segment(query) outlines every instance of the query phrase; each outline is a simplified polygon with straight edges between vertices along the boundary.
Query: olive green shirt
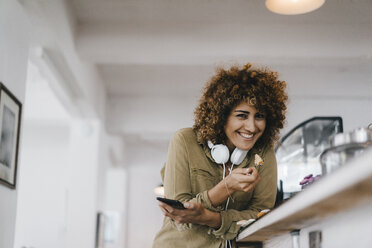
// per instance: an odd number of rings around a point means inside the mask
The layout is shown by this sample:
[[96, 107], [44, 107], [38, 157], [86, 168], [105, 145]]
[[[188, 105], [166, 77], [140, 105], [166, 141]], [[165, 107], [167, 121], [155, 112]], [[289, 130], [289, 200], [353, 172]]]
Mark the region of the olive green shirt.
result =
[[[164, 186], [166, 198], [176, 199], [182, 202], [190, 201], [200, 203], [206, 208], [212, 211], [220, 212], [222, 223], [220, 228], [216, 229], [206, 226], [194, 224], [178, 224], [168, 217], [164, 218], [163, 226], [156, 236], [153, 245], [154, 248], [170, 248], [187, 247], [194, 248], [198, 247], [209, 248], [225, 247], [225, 240], [233, 240], [238, 234], [240, 227], [237, 222], [241, 220], [246, 220], [257, 217], [258, 212], [264, 209], [269, 209], [273, 207], [275, 202], [277, 185], [277, 171], [275, 154], [272, 147], [267, 147], [260, 149], [252, 148], [248, 153], [246, 157], [241, 164], [233, 168], [245, 168], [254, 166], [254, 155], [258, 153], [265, 163], [257, 169], [261, 180], [252, 192], [235, 192], [231, 197], [235, 200], [230, 201], [227, 211], [224, 203], [216, 207], [212, 206], [211, 202], [208, 196], [207, 192], [222, 180], [223, 174], [223, 169], [222, 165], [216, 164], [211, 156], [210, 150], [207, 145], [198, 143], [195, 132], [190, 128], [184, 128], [175, 133], [170, 143], [166, 163], [162, 169], [161, 174]], [[233, 241], [233, 247], [235, 247], [235, 242]]]

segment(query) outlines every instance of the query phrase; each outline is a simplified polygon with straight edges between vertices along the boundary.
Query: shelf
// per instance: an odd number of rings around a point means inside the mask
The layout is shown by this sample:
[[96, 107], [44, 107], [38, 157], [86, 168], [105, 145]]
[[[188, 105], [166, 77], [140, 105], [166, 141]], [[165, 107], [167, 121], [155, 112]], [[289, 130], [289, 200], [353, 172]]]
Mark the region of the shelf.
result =
[[288, 233], [293, 230], [297, 229], [301, 229], [316, 223], [323, 219], [332, 215], [358, 206], [364, 203], [372, 203], [372, 150], [367, 150], [362, 156], [353, 160], [334, 171], [330, 174], [323, 177], [292, 198], [270, 212], [244, 229], [237, 237], [237, 242], [249, 242], [264, 241], [281, 234]]

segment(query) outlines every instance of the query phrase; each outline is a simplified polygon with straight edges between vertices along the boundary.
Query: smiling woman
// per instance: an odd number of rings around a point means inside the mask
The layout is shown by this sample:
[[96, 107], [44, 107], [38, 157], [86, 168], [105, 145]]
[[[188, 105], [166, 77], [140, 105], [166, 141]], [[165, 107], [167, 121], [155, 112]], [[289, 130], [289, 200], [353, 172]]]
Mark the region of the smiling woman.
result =
[[161, 172], [164, 184], [165, 194], [167, 198], [178, 200], [183, 203], [185, 209], [177, 209], [163, 202], [159, 202], [159, 206], [165, 217], [162, 228], [155, 238], [153, 247], [236, 247], [234, 240], [244, 220], [255, 219], [260, 211], [272, 208], [275, 201], [276, 193], [277, 171], [273, 143], [277, 138], [279, 129], [283, 127], [285, 116], [287, 96], [285, 92], [286, 82], [278, 80], [276, 73], [266, 69], [256, 69], [248, 64], [241, 68], [236, 66], [228, 70], [220, 69], [207, 85], [198, 106], [195, 111], [195, 122], [193, 128], [181, 129], [175, 134], [170, 143], [166, 163]]

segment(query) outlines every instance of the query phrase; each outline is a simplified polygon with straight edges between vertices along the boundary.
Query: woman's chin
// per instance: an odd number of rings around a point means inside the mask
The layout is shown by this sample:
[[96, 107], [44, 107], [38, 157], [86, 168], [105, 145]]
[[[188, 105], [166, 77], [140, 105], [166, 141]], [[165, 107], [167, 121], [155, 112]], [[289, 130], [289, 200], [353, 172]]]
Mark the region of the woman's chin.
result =
[[251, 149], [254, 145], [254, 143], [252, 144], [238, 144], [236, 147], [241, 150], [247, 151]]

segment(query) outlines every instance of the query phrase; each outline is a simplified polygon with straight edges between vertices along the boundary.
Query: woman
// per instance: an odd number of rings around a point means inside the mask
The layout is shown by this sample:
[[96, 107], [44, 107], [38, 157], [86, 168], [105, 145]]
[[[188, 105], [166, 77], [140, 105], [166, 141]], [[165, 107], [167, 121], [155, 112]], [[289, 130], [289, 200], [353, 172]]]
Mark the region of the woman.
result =
[[[234, 240], [240, 228], [239, 221], [255, 218], [261, 210], [273, 208], [275, 202], [277, 182], [277, 171], [273, 143], [278, 137], [279, 129], [283, 127], [285, 116], [287, 96], [285, 92], [286, 83], [277, 79], [277, 73], [264, 69], [252, 68], [250, 63], [241, 68], [234, 66], [228, 70], [220, 69], [207, 85], [198, 106], [195, 111], [195, 122], [193, 128], [181, 129], [175, 134], [170, 143], [166, 163], [161, 172], [167, 198], [174, 199], [181, 201], [186, 209], [177, 209], [159, 201], [159, 206], [165, 217], [162, 228], [155, 238], [153, 247], [221, 247], [236, 246]], [[263, 160], [263, 165], [256, 168], [255, 163], [255, 157]], [[237, 153], [239, 158], [235, 159]]]

